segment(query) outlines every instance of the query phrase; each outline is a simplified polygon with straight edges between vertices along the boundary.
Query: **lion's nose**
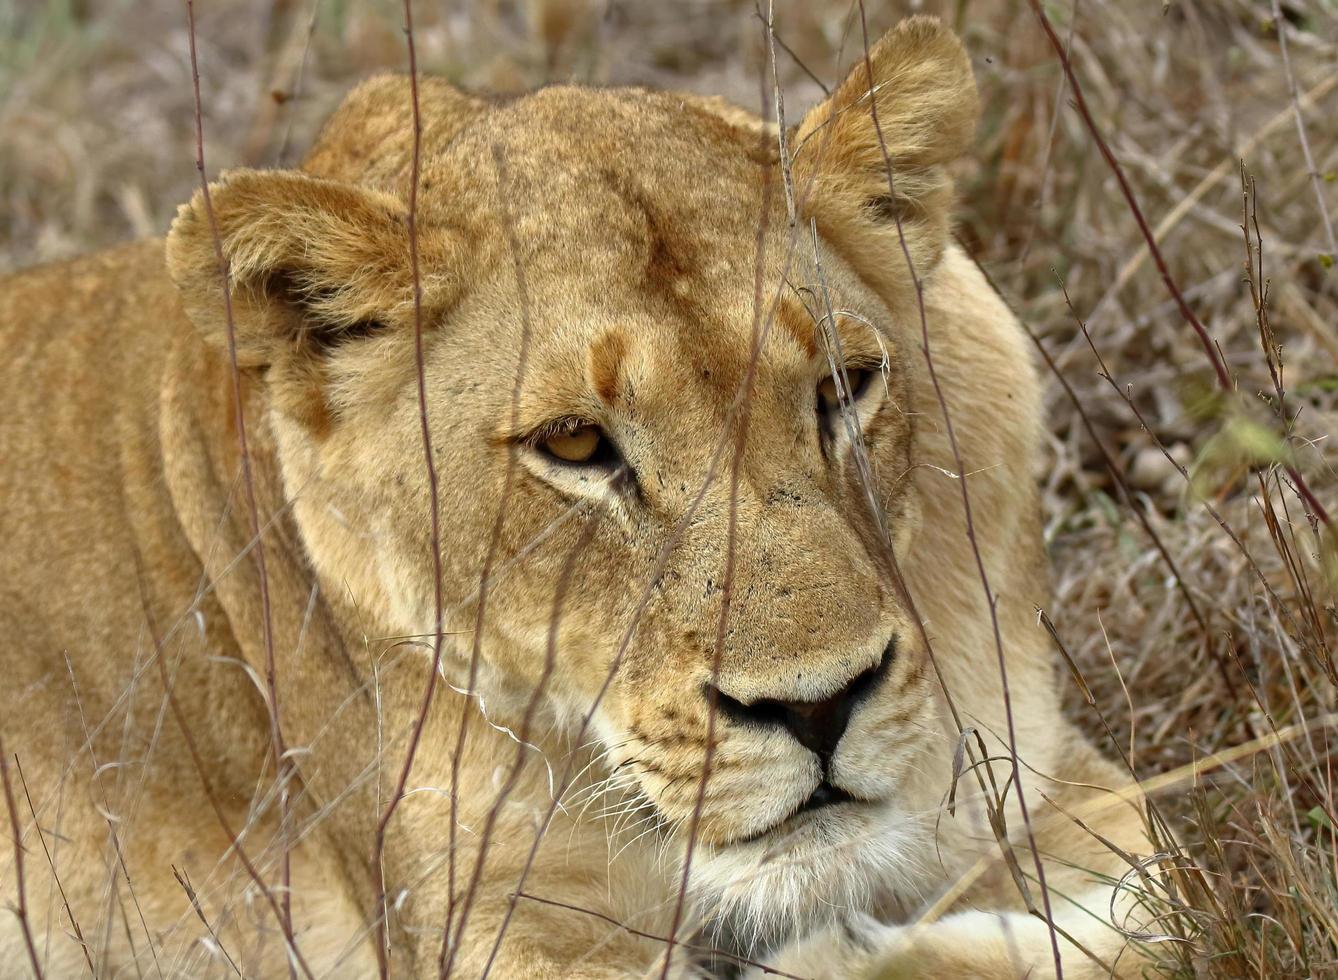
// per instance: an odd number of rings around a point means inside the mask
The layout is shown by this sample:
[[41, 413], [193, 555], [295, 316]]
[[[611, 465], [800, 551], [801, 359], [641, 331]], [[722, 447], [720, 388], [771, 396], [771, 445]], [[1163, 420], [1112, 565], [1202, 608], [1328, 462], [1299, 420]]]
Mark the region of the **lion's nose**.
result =
[[798, 742], [818, 755], [825, 771], [848, 725], [850, 717], [858, 703], [870, 693], [887, 671], [892, 661], [895, 644], [895, 637], [886, 647], [878, 664], [853, 677], [835, 694], [817, 701], [797, 701], [768, 698], [757, 699], [746, 703], [717, 688], [708, 689], [708, 698], [713, 693], [719, 709], [735, 722], [748, 722], [784, 726]]

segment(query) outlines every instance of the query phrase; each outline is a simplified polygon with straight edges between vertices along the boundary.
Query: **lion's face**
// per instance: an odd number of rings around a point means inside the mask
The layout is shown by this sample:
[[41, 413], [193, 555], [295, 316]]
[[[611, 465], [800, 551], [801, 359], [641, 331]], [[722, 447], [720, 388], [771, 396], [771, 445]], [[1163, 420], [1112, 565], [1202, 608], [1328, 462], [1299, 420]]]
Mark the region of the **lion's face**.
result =
[[[875, 75], [899, 78], [903, 95], [878, 98], [882, 135], [913, 196], [891, 196], [865, 109], [868, 79], [853, 77], [791, 135], [792, 180], [783, 180], [772, 137], [703, 101], [641, 92], [550, 89], [502, 107], [460, 103], [470, 119], [425, 153], [417, 203], [424, 406], [420, 392], [402, 168], [377, 188], [293, 174], [235, 174], [215, 188], [215, 207], [237, 285], [237, 335], [244, 363], [264, 368], [284, 475], [312, 562], [324, 581], [347, 589], [393, 633], [432, 635], [436, 603], [424, 430], [433, 448], [443, 569], [440, 584], [448, 658], [478, 661], [513, 689], [541, 689], [566, 726], [598, 734], [618, 783], [645, 798], [671, 834], [692, 831], [709, 849], [700, 866], [722, 899], [753, 907], [756, 878], [778, 856], [797, 871], [776, 903], [797, 911], [858, 886], [859, 874], [814, 873], [815, 864], [854, 860], [831, 849], [895, 822], [898, 783], [926, 735], [931, 690], [916, 629], [899, 596], [894, 559], [915, 537], [911, 408], [906, 395], [917, 312], [891, 214], [897, 214], [923, 274], [942, 247], [946, 190], [939, 165], [959, 151], [975, 109], [968, 71], [950, 36], [916, 23], [876, 49]], [[208, 227], [198, 203], [175, 226], [168, 256], [192, 317], [218, 335], [220, 291], [208, 271]], [[948, 115], [931, 134], [922, 113]]]

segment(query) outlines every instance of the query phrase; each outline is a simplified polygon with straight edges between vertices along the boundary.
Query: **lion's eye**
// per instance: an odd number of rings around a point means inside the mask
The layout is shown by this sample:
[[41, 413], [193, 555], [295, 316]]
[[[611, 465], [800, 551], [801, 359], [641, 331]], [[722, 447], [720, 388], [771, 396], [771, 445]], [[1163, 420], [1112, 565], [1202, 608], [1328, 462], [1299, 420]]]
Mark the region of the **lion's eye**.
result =
[[543, 451], [560, 461], [573, 464], [587, 464], [597, 462], [607, 453], [608, 448], [606, 438], [598, 427], [593, 425], [583, 425], [569, 431], [551, 435], [538, 444]]
[[[828, 376], [818, 386], [818, 399], [820, 407], [826, 412], [839, 413], [841, 404], [836, 377]], [[845, 378], [848, 382], [848, 397], [851, 402], [858, 399], [868, 387], [873, 371], [864, 369], [846, 368]]]

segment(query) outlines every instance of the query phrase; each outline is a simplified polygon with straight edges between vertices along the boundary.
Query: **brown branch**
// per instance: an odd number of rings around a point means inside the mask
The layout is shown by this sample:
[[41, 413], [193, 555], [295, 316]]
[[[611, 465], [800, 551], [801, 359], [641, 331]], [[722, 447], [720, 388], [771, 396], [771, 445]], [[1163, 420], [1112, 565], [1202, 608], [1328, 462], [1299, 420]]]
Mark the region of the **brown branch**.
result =
[[[1049, 636], [1062, 657], [1087, 706], [1093, 710], [1107, 737], [1130, 776], [1135, 782], [1139, 781], [1132, 758], [1113, 730], [1104, 712], [1092, 691], [1081, 669], [1059, 635], [1058, 631], [1050, 617], [1043, 609], [1037, 607], [1038, 620]], [[1157, 832], [1156, 842], [1159, 848], [1173, 850], [1178, 856], [1183, 852], [1171, 831], [1169, 823], [1150, 796], [1147, 800], [1147, 822], [1154, 825]]]
[[1301, 108], [1298, 88], [1290, 57], [1286, 36], [1287, 22], [1284, 17], [1278, 0], [1271, 0], [1273, 20], [1278, 39], [1284, 74], [1295, 119], [1298, 137], [1308, 174], [1312, 183], [1319, 212], [1326, 235], [1330, 257], [1338, 258], [1338, 243], [1323, 191], [1322, 179], [1312, 153]]
[[420, 708], [411, 733], [403, 765], [392, 796], [377, 824], [372, 853], [372, 870], [376, 884], [375, 943], [380, 979], [387, 980], [389, 971], [388, 920], [384, 864], [385, 837], [389, 823], [403, 797], [421, 739], [438, 680], [443, 646], [442, 567], [440, 543], [439, 486], [433, 454], [427, 406], [422, 313], [422, 296], [417, 233], [417, 198], [420, 175], [422, 132], [417, 67], [412, 18], [412, 0], [404, 0], [405, 27], [410, 74], [413, 138], [407, 223], [413, 288], [415, 359], [419, 419], [429, 486], [430, 538], [433, 566], [434, 598], [433, 652]]
[[[884, 560], [897, 597], [909, 614], [959, 737], [972, 733], [965, 725], [955, 699], [934, 650], [933, 642], [908, 586], [889, 538], [886, 526], [880, 519], [878, 523], [877, 548], [873, 553]], [[867, 458], [859, 459], [867, 453], [861, 441], [856, 447], [858, 471], [872, 510], [877, 514], [878, 506]], [[973, 764], [970, 769], [983, 796], [999, 798], [999, 790], [995, 783], [993, 770], [987, 767], [983, 775], [978, 764]], [[857, 8], [852, 2], [843, 31], [836, 61], [840, 64]], [[815, 152], [818, 160], [825, 158], [829, 142], [830, 132], [825, 121], [817, 130], [823, 134]], [[808, 310], [815, 323], [830, 322], [835, 315], [828, 300], [825, 320], [821, 311]], [[783, 176], [788, 189], [793, 182], [788, 175], [793, 157], [785, 154], [780, 163], [787, 173]], [[814, 173], [801, 191], [801, 205], [817, 177], [818, 168], [815, 162]], [[821, 264], [815, 241], [814, 258], [820, 280]], [[839, 335], [834, 335], [834, 341], [839, 347]], [[843, 419], [847, 408], [843, 402]], [[791, 248], [796, 243], [792, 237]]]
[[63, 905], [92, 977], [97, 978], [97, 972], [93, 964], [89, 947], [78, 921], [73, 912], [56, 868], [53, 856], [46, 843], [29, 789], [19, 760], [16, 754], [15, 766], [37, 833], [39, 841], [42, 845], [53, 879], [61, 898]]
[[[470, 702], [475, 692], [482, 655], [483, 634], [489, 587], [502, 538], [502, 533], [517, 470], [517, 446], [512, 442], [508, 448], [507, 467], [487, 550], [481, 570], [472, 644], [465, 693], [466, 702], [461, 711], [458, 731], [451, 755], [451, 776], [449, 798], [447, 912], [438, 964], [443, 975], [450, 976], [469, 904], [462, 905], [456, 946], [447, 953], [455, 905], [456, 827], [461, 762], [472, 712]], [[491, 149], [497, 177], [502, 219], [516, 284], [517, 302], [521, 323], [521, 339], [518, 352], [516, 374], [511, 396], [510, 423], [512, 432], [519, 429], [521, 391], [527, 368], [532, 331], [532, 320], [528, 283], [520, 253], [520, 244], [515, 232], [515, 220], [509, 209], [507, 160], [501, 146], [495, 143]]]
[[[526, 751], [532, 748], [528, 743], [530, 730], [557, 661], [557, 642], [561, 611], [567, 596], [577, 563], [597, 528], [600, 513], [597, 509], [583, 527], [577, 541], [565, 560], [555, 588], [543, 670], [528, 701], [516, 737], [516, 750], [512, 766], [485, 820], [474, 866], [461, 907], [459, 924], [456, 930], [457, 948], [462, 938], [478, 885], [482, 882], [491, 836], [503, 805], [518, 783]], [[442, 954], [439, 960], [439, 972], [446, 975], [453, 965], [455, 947], [447, 957], [444, 936]]]
[[[893, 215], [901, 249], [915, 292], [923, 353], [927, 369], [945, 425], [945, 429], [952, 452], [960, 486], [967, 540], [970, 544], [990, 616], [996, 652], [1011, 760], [1011, 777], [1036, 871], [1052, 948], [1057, 980], [1063, 979], [1062, 960], [1044, 867], [1034, 833], [1022, 783], [1018, 760], [1016, 729], [1006, 663], [997, 609], [997, 600], [992, 590], [977, 539], [968, 485], [968, 476], [943, 390], [933, 361], [924, 295], [924, 284], [916, 269], [906, 238], [900, 214], [894, 210]], [[864, 62], [869, 92], [868, 102], [870, 115], [877, 136], [890, 194], [896, 199], [893, 167], [878, 117], [864, 0], [859, 0], [861, 27], [863, 34]], [[1000, 841], [1001, 848], [1008, 853], [1007, 841]], [[1030, 907], [1030, 898], [1024, 889], [1023, 896]]]
[[[1171, 273], [1154, 235], [1147, 222], [1122, 167], [1108, 145], [1090, 110], [1070, 58], [1039, 0], [1028, 0], [1058, 58], [1074, 97], [1074, 104], [1099, 151], [1115, 178], [1163, 282], [1182, 318], [1195, 332], [1212, 366], [1219, 386], [1225, 392], [1234, 394], [1235, 388], [1220, 352], [1202, 323], [1192, 309]], [[1330, 516], [1296, 469], [1288, 463], [1284, 468], [1306, 506], [1326, 525], [1331, 525]]]
[[[84, 747], [89, 753], [93, 771], [91, 786], [96, 787], [101, 800], [101, 813], [107, 825], [108, 835], [117, 864], [124, 879], [142, 928], [157, 972], [161, 980], [163, 973], [154, 942], [132, 881], [121, 844], [116, 821], [111, 814], [111, 807], [106, 794], [96, 777], [101, 768], [88, 723], [72, 662], [67, 652], [64, 657], [84, 736]], [[113, 890], [114, 871], [109, 862], [107, 887], [110, 891], [108, 899], [109, 911], [113, 899], [119, 907], [125, 936], [137, 971], [142, 977], [138, 965], [138, 953], [120, 892]], [[109, 933], [103, 933], [101, 956], [105, 958]], [[140, 572], [138, 553], [136, 554], [137, 576]], [[142, 584], [142, 575], [138, 580]]]
[[[739, 411], [734, 428], [735, 435], [730, 478], [726, 558], [721, 590], [721, 605], [712, 657], [710, 691], [702, 771], [690, 820], [683, 865], [673, 911], [660, 980], [668, 980], [673, 950], [683, 918], [693, 860], [717, 743], [715, 737], [719, 711], [719, 680], [729, 617], [733, 602], [736, 570], [739, 486], [751, 415], [751, 399], [760, 358], [765, 303], [763, 285], [766, 255], [766, 236], [770, 226], [771, 204], [774, 191], [771, 169], [764, 170], [759, 220], [755, 235], [754, 290], [749, 359], [740, 387]], [[769, 115], [764, 65], [761, 84], [763, 117]], [[763, 18], [763, 29], [771, 40], [775, 40], [772, 18]], [[764, 129], [759, 138], [763, 152], [771, 140]], [[793, 198], [787, 195], [787, 210], [793, 220]], [[777, 111], [781, 113], [780, 88], [777, 84]], [[785, 157], [782, 137], [782, 162]], [[780, 132], [785, 132], [781, 121]]]
[[[663, 576], [668, 558], [684, 530], [695, 516], [715, 478], [716, 470], [727, 441], [721, 439], [709, 463], [708, 471], [701, 488], [671, 532], [668, 539], [657, 554], [648, 583], [643, 590], [628, 626], [624, 631], [605, 678], [571, 741], [576, 745], [582, 744], [598, 709], [609, 691], [630, 646], [631, 640], [646, 610], [655, 594], [655, 586]], [[513, 915], [518, 898], [531, 871], [540, 845], [550, 826], [560, 801], [577, 778], [573, 775], [566, 778], [557, 789], [537, 830], [506, 911], [494, 939], [494, 944], [481, 975], [481, 980], [485, 980], [492, 968]]]
[[[831, 93], [830, 88], [800, 57], [780, 36], [775, 30], [771, 7], [775, 0], [768, 0], [768, 12], [763, 14], [759, 0], [754, 5], [754, 13], [757, 18], [762, 21], [771, 43], [782, 48], [804, 74], [819, 87], [825, 97], [829, 97]], [[770, 56], [774, 77], [776, 69], [774, 50]]]
[[[16, 897], [16, 907], [12, 910], [18, 919], [34, 976], [39, 980], [44, 977], [29, 924], [25, 882], [24, 851], [20, 827], [2, 735], [0, 735], [0, 774], [10, 821], [15, 861]], [[18, 758], [16, 753], [15, 764]]]
[[186, 0], [188, 35], [192, 79], [196, 148], [195, 165], [199, 176], [204, 208], [209, 226], [222, 289], [231, 380], [243, 484], [251, 532], [254, 540], [254, 554], [260, 591], [271, 752], [279, 791], [282, 890], [281, 907], [286, 934], [292, 935], [288, 779], [292, 764], [287, 754], [281, 727], [275, 667], [274, 644], [268, 575], [248, 444], [241, 373], [238, 362], [236, 331], [230, 284], [230, 264], [224, 252], [209, 187], [205, 159], [202, 109], [193, 0]]
[[[1061, 280], [1060, 286], [1067, 305], [1098, 364], [1098, 376], [1108, 384], [1129, 409], [1142, 430], [1147, 433], [1154, 445], [1186, 482], [1190, 481], [1189, 473], [1181, 463], [1174, 458], [1139, 409], [1128, 392], [1121, 388], [1111, 373], [1084, 320], [1077, 315], [1065, 286]], [[1299, 629], [1291, 610], [1280, 598], [1244, 542], [1222, 515], [1208, 500], [1204, 499], [1201, 504], [1221, 530], [1226, 534], [1241, 554], [1271, 601], [1272, 605], [1293, 627]]]
[[[1121, 498], [1139, 523], [1165, 564], [1200, 630], [1208, 636], [1208, 620], [1190, 591], [1178, 566], [1141, 507], [1137, 506], [1133, 493], [1127, 483], [1122, 469], [1106, 448], [1082, 402], [1038, 335], [1026, 321], [1019, 317], [1019, 322], [1073, 406], [1108, 472], [1116, 484]], [[1209, 649], [1220, 671], [1234, 702], [1237, 696], [1236, 689], [1223, 661], [1214, 648]], [[995, 285], [985, 268], [976, 262], [977, 267], [990, 285]]]
[[168, 675], [162, 642], [149, 606], [143, 573], [142, 561], [137, 551], [134, 555], [142, 609], [146, 626], [155, 649], [155, 659], [169, 709], [181, 734], [193, 766], [200, 781], [205, 798], [229, 842], [229, 849], [236, 854], [239, 861], [260, 892], [276, 918], [286, 943], [291, 973], [293, 961], [308, 980], [315, 980], [314, 974], [297, 946], [290, 924], [272, 890], [245, 851], [216, 794], [185, 714], [175, 694], [174, 679]]
[[1145, 240], [1152, 258], [1183, 319], [1194, 330], [1213, 368], [1220, 386], [1226, 391], [1231, 391], [1234, 387], [1225, 365], [1209, 334], [1189, 305], [1172, 276], [1123, 170], [1110, 149], [1089, 110], [1083, 91], [1073, 70], [1069, 56], [1038, 0], [1028, 0], [1057, 54], [1074, 97], [1074, 101], [1100, 153], [1110, 168]]
[[303, 97], [303, 87], [310, 51], [318, 23], [321, 0], [312, 0], [310, 17], [307, 26], [302, 55], [291, 87], [280, 107], [281, 111], [286, 111], [287, 116], [284, 133], [277, 154], [277, 162], [280, 167], [286, 166], [293, 130], [295, 113], [291, 107]]
[[[627, 653], [634, 635], [664, 575], [669, 556], [676, 547], [685, 529], [692, 523], [714, 481], [725, 450], [731, 441], [723, 436], [717, 443], [710, 458], [702, 484], [682, 515], [670, 530], [668, 537], [655, 556], [649, 578], [632, 612], [631, 620], [621, 636], [605, 678], [572, 739], [572, 744], [581, 745], [599, 707], [608, 693]], [[576, 779], [574, 775], [568, 777], [556, 791], [532, 842], [516, 886], [495, 937], [493, 946], [480, 978], [485, 980], [493, 966], [514, 913], [517, 902], [534, 864], [540, 844], [552, 821], [561, 800]], [[758, 346], [759, 351], [769, 335], [777, 305], [774, 301], [770, 306]], [[736, 398], [726, 411], [723, 431], [727, 431], [740, 408], [740, 398]], [[793, 237], [782, 270], [788, 272], [794, 253]]]

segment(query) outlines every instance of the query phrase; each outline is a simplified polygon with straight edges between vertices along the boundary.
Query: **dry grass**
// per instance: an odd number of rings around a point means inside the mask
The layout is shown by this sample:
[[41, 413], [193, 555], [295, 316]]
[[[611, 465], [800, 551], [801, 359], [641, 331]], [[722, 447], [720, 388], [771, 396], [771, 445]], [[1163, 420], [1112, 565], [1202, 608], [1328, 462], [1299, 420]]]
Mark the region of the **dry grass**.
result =
[[[972, 50], [986, 106], [976, 158], [961, 169], [960, 235], [1019, 309], [1067, 385], [1050, 384], [1051, 453], [1045, 472], [1047, 530], [1057, 570], [1051, 618], [1096, 707], [1073, 685], [1072, 711], [1111, 752], [1125, 752], [1139, 776], [1175, 773], [1158, 797], [1203, 872], [1176, 880], [1165, 927], [1194, 941], [1163, 944], [1166, 970], [1184, 975], [1296, 977], [1338, 974], [1338, 837], [1333, 777], [1335, 555], [1278, 464], [1295, 464], [1324, 504], [1338, 513], [1331, 431], [1338, 418], [1338, 284], [1332, 223], [1338, 197], [1338, 1], [1317, 0], [1049, 0], [1045, 5], [1068, 42], [1087, 97], [1163, 245], [1170, 269], [1229, 363], [1238, 396], [1214, 395], [1209, 363], [1152, 266], [1129, 210], [1071, 105], [1055, 58], [1024, 0], [894, 0], [869, 6], [871, 31], [916, 10], [938, 12], [957, 24]], [[0, 8], [0, 271], [161, 232], [196, 180], [184, 9], [169, 0], [59, 0]], [[761, 38], [751, 0], [687, 0], [683, 3], [477, 0], [474, 4], [417, 3], [419, 65], [469, 85], [516, 91], [556, 78], [690, 88], [758, 105]], [[372, 70], [405, 66], [398, 4], [380, 0], [220, 0], [199, 5], [201, 68], [211, 168], [292, 161], [347, 85]], [[824, 83], [837, 78], [846, 2], [777, 2], [778, 36]], [[780, 54], [789, 107], [810, 103], [821, 89], [792, 56]], [[1274, 12], [1280, 11], [1288, 45], [1280, 46]]]

